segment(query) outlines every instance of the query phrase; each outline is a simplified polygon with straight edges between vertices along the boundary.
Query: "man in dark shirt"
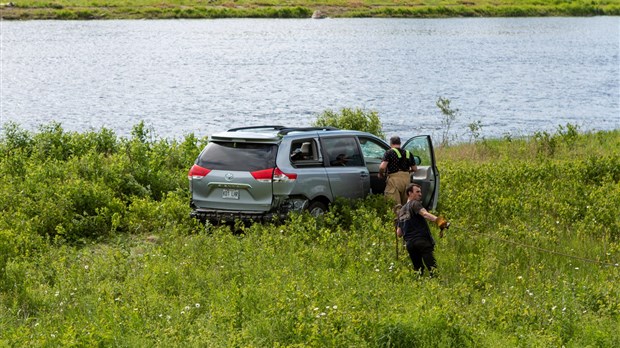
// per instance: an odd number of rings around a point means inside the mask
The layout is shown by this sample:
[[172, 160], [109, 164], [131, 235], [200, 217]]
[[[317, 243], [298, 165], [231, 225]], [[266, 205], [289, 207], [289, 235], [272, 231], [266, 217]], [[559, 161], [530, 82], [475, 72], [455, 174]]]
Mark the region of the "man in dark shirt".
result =
[[403, 237], [406, 243], [406, 248], [409, 254], [415, 270], [422, 275], [425, 265], [431, 275], [436, 267], [436, 261], [434, 255], [434, 248], [435, 242], [431, 234], [430, 229], [426, 220], [436, 222], [439, 227], [442, 231], [450, 225], [444, 218], [435, 216], [427, 211], [421, 204], [422, 196], [421, 187], [417, 184], [409, 184], [406, 189], [407, 198], [407, 202], [401, 209], [399, 213], [398, 222], [397, 233], [399, 237]]
[[390, 140], [390, 144], [391, 148], [384, 153], [379, 170], [379, 178], [383, 178], [387, 175], [386, 187], [384, 192], [385, 196], [394, 200], [395, 204], [405, 204], [407, 198], [405, 192], [406, 187], [410, 180], [410, 173], [417, 170], [413, 156], [410, 152], [400, 148], [401, 144], [401, 139], [397, 136], [393, 136]]

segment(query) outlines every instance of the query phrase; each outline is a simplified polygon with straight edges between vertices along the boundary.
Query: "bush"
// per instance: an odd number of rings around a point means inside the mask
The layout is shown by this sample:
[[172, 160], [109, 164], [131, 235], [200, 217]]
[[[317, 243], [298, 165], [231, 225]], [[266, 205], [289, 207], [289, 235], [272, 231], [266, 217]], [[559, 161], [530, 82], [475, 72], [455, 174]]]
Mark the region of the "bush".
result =
[[365, 111], [358, 108], [354, 109], [344, 108], [338, 113], [328, 109], [318, 116], [314, 124], [315, 126], [322, 127], [327, 127], [329, 126], [344, 129], [358, 130], [373, 134], [381, 138], [385, 138], [385, 135], [382, 130], [382, 126], [377, 112], [373, 111]]

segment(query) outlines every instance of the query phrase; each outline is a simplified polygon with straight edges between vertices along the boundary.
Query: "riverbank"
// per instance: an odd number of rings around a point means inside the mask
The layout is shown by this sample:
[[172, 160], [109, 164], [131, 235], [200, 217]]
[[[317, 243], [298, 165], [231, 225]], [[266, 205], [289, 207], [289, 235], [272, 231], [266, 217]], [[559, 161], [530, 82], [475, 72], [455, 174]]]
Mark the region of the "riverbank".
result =
[[553, 2], [546, 3], [532, 0], [521, 1], [509, 0], [490, 2], [482, 0], [454, 1], [445, 0], [437, 1], [425, 1], [408, 0], [389, 3], [378, 0], [355, 1], [351, 0], [340, 1], [334, 0], [317, 1], [301, 0], [286, 1], [228, 0], [200, 0], [190, 4], [182, 0], [146, 1], [131, 0], [125, 1], [114, 0], [102, 3], [81, 0], [42, 2], [34, 0], [19, 0], [0, 4], [0, 18], [6, 20], [42, 20], [47, 19], [68, 20], [117, 19], [163, 19], [184, 18], [188, 19], [209, 18], [290, 18], [361, 17], [418, 18], [465, 17], [519, 17], [620, 15], [620, 0]]
[[568, 125], [551, 134], [539, 133], [525, 139], [492, 139], [438, 149], [437, 158], [442, 178], [439, 212], [453, 223], [442, 239], [433, 223], [439, 269], [436, 278], [417, 277], [403, 247], [395, 239], [390, 208], [379, 195], [353, 205], [338, 203], [321, 219], [296, 214], [280, 224], [255, 224], [236, 236], [224, 227], [204, 226], [189, 218], [187, 169], [205, 144], [192, 135], [180, 142], [154, 140], [144, 124], [135, 125], [131, 138], [120, 138], [107, 129], [82, 133], [66, 132], [58, 124], [49, 124], [33, 134], [11, 125], [0, 137], [0, 306], [0, 347], [116, 346], [120, 342], [127, 346], [290, 347], [524, 347], [616, 347], [620, 346], [620, 287], [620, 223], [617, 218], [620, 201], [620, 131], [582, 133]]

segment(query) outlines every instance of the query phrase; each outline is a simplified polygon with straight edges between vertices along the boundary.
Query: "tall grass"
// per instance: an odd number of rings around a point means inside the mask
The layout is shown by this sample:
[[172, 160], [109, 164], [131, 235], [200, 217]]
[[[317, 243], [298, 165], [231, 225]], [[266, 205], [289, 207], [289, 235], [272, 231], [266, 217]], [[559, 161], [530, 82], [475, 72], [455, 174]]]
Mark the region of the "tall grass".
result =
[[6, 127], [0, 143], [0, 346], [247, 346], [374, 347], [620, 346], [620, 302], [620, 268], [613, 265], [620, 260], [620, 131], [581, 133], [559, 128], [557, 133], [536, 135], [528, 139], [486, 140], [472, 144], [442, 147], [437, 154], [442, 181], [439, 211], [454, 223], [443, 239], [437, 238], [438, 277], [417, 277], [403, 248], [395, 240], [390, 209], [380, 196], [354, 203], [339, 201], [322, 219], [298, 214], [279, 224], [238, 226], [242, 233], [234, 234], [226, 227], [204, 226], [189, 218], [186, 172], [204, 143], [191, 134], [178, 142], [159, 139], [143, 124], [136, 125], [130, 138], [118, 138], [109, 130], [81, 133], [67, 132], [53, 123], [32, 134], [14, 125]]

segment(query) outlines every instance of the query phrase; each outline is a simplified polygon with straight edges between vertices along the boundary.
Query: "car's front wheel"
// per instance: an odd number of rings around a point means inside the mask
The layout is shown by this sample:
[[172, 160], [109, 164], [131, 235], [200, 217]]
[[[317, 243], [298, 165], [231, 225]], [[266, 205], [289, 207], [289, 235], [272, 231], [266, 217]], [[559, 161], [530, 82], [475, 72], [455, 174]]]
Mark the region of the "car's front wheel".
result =
[[308, 205], [307, 209], [310, 214], [311, 215], [315, 217], [321, 216], [327, 212], [327, 207], [323, 202], [317, 201], [313, 201]]

